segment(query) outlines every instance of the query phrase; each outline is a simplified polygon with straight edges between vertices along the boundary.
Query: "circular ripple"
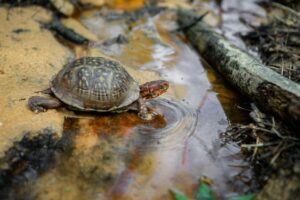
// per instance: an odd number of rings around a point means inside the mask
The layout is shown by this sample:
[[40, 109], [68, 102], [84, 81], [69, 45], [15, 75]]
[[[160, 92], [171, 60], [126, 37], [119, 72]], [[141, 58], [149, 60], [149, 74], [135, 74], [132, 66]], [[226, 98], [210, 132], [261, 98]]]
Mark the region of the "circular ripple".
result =
[[163, 148], [171, 149], [180, 147], [184, 146], [187, 138], [193, 134], [197, 125], [198, 117], [197, 112], [192, 109], [186, 104], [184, 102], [172, 99], [162, 98], [154, 99], [147, 102], [147, 105], [158, 113], [163, 116], [166, 122], [166, 126], [163, 128], [154, 128], [153, 126], [141, 125], [137, 127], [137, 133], [138, 135], [134, 141], [134, 145], [137, 149], [141, 151], [146, 150], [148, 151], [152, 149]]

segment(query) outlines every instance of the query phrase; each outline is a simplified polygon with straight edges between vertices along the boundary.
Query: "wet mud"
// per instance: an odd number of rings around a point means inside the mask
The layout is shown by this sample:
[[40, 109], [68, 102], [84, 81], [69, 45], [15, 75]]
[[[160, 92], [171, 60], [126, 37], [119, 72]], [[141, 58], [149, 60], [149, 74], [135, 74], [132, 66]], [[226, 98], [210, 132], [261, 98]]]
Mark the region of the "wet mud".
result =
[[24, 194], [18, 194], [22, 187], [23, 188], [25, 184], [32, 182], [38, 178], [38, 176], [45, 172], [51, 168], [55, 162], [56, 158], [56, 154], [61, 150], [58, 137], [53, 130], [49, 129], [45, 129], [38, 133], [38, 135], [30, 139], [29, 133], [24, 136], [21, 141], [14, 143], [13, 147], [10, 148], [1, 159], [0, 180], [0, 199], [21, 199]]

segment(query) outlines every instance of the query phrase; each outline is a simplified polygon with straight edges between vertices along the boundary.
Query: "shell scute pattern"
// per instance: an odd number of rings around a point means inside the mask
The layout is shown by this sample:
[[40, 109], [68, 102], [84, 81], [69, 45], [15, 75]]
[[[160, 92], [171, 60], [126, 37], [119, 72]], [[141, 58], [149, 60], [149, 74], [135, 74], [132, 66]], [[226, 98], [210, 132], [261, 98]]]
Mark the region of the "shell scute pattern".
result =
[[129, 105], [139, 97], [139, 88], [138, 84], [128, 73], [122, 66], [121, 64], [115, 61], [100, 57], [90, 57], [79, 59], [68, 65], [58, 73], [55, 79], [51, 83], [51, 88], [55, 95], [64, 102], [72, 106], [82, 110], [93, 110], [97, 111], [115, 109]]
[[87, 67], [86, 66], [79, 68], [77, 71], [77, 88], [83, 90], [89, 90], [89, 86], [91, 85], [92, 79], [91, 81], [92, 71]]

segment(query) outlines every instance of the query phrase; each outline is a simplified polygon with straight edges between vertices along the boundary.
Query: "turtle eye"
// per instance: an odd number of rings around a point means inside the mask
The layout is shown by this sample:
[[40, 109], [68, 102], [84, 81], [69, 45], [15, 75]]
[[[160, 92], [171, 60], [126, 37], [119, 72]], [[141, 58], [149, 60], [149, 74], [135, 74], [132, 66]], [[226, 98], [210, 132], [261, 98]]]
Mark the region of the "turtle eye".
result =
[[151, 95], [152, 98], [154, 98], [160, 95], [159, 94], [158, 92], [152, 92]]
[[166, 91], [167, 90], [169, 86], [167, 85], [163, 85], [162, 88], [163, 91]]

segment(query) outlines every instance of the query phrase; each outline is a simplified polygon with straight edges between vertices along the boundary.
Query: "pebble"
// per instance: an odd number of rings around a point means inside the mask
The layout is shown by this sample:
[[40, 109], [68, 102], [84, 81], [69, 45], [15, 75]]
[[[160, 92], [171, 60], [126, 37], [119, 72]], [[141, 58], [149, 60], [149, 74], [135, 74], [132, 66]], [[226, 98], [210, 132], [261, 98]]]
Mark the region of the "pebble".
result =
[[70, 16], [74, 13], [75, 9], [73, 5], [73, 3], [72, 5], [69, 1], [63, 0], [50, 0], [53, 6], [59, 11], [63, 14], [67, 16]]
[[101, 6], [102, 6], [107, 2], [104, 0], [81, 0], [79, 1], [83, 4], [88, 4], [100, 7]]

